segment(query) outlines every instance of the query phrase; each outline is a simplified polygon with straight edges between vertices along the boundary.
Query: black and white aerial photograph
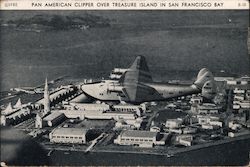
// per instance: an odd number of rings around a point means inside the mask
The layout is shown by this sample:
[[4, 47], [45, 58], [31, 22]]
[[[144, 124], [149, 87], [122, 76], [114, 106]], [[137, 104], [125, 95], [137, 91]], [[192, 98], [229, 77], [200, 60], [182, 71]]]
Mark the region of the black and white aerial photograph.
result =
[[92, 166], [249, 166], [250, 148], [250, 43], [249, 10], [59, 10], [17, 10], [7, 11], [0, 12], [0, 68], [1, 154], [1, 166]]

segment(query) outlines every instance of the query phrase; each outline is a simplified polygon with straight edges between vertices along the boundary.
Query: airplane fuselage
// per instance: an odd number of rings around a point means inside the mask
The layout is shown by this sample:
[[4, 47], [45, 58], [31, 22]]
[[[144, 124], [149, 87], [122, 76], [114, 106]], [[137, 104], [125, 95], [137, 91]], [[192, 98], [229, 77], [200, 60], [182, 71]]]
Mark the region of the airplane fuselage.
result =
[[[200, 90], [194, 85], [186, 85], [174, 84], [170, 84], [152, 83], [143, 83], [146, 85], [150, 87], [155, 89], [159, 95], [160, 95], [158, 100], [165, 100], [182, 96], [193, 94], [199, 93], [202, 90]], [[149, 98], [151, 97], [147, 97], [145, 98]]]
[[214, 89], [215, 91], [214, 81], [212, 73], [208, 70], [204, 68], [199, 71], [196, 81], [193, 84], [189, 85], [172, 84], [158, 83], [154, 82], [150, 73], [144, 56], [137, 56], [137, 57], [131, 66], [127, 69], [121, 72], [122, 74], [119, 79], [119, 81], [115, 80], [104, 80], [100, 82], [94, 83], [85, 84], [81, 87], [83, 92], [86, 97], [90, 97], [97, 100], [104, 101], [123, 101], [131, 103], [139, 103], [153, 101], [161, 101], [182, 96], [200, 93], [205, 97], [210, 99], [214, 97]]
[[[186, 95], [198, 93], [202, 90], [200, 90], [196, 87], [193, 85], [187, 85], [171, 84], [151, 83], [141, 83], [142, 86], [150, 87], [151, 89], [156, 90], [151, 93], [146, 96], [145, 96], [139, 101], [137, 102], [156, 101], [161, 101]], [[123, 100], [126, 101], [125, 97], [120, 93], [119, 92], [109, 91], [109, 88], [110, 84], [114, 84], [112, 80], [103, 80], [102, 82], [82, 85], [82, 89], [85, 94], [86, 95], [100, 101], [119, 101]]]
[[104, 101], [119, 101], [120, 99], [119, 93], [117, 92], [112, 92], [108, 91], [109, 84], [113, 82], [109, 80], [104, 80], [102, 81], [97, 83], [83, 84], [81, 88], [84, 93], [84, 94], [97, 100]]

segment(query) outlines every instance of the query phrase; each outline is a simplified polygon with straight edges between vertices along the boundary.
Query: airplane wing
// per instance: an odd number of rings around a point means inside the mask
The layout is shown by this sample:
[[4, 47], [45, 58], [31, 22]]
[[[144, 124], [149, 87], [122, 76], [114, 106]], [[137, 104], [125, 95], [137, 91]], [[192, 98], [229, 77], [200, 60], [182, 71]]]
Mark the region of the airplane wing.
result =
[[129, 84], [143, 82], [152, 82], [152, 78], [148, 67], [147, 64], [146, 60], [144, 56], [138, 56], [131, 66], [130, 67], [122, 76], [120, 80], [120, 83], [125, 84], [123, 85]]
[[133, 85], [132, 83], [132, 85], [128, 85], [122, 89], [122, 90], [124, 97], [121, 99], [124, 101], [128, 101], [132, 103], [140, 103], [144, 101], [149, 101], [154, 100], [162, 96], [153, 88], [146, 85], [140, 84]]
[[123, 93], [127, 99], [127, 101], [134, 102], [139, 102], [145, 100], [145, 98], [149, 97], [148, 95], [150, 94], [152, 98], [152, 95], [157, 95], [157, 91], [155, 89], [145, 85], [142, 83], [147, 83], [152, 82], [152, 78], [147, 65], [146, 60], [144, 56], [138, 56], [131, 66], [130, 67], [122, 76], [119, 81], [123, 87]]

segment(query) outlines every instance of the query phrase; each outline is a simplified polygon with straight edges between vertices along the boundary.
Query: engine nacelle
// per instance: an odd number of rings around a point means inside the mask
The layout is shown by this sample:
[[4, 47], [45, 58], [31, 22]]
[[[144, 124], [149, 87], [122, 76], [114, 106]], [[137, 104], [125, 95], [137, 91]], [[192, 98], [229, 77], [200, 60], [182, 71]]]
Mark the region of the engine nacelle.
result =
[[123, 88], [124, 87], [116, 84], [109, 84], [108, 87], [107, 91], [108, 90], [110, 92], [117, 92], [121, 93]]
[[205, 82], [205, 83], [202, 88], [202, 96], [208, 99], [213, 99], [215, 97], [216, 93], [216, 86], [214, 82], [215, 81], [209, 81]]
[[120, 79], [122, 75], [116, 74], [112, 74], [114, 73], [110, 74], [110, 79]]
[[128, 69], [118, 68], [114, 68], [113, 71], [113, 73], [122, 73], [122, 74], [126, 72]]

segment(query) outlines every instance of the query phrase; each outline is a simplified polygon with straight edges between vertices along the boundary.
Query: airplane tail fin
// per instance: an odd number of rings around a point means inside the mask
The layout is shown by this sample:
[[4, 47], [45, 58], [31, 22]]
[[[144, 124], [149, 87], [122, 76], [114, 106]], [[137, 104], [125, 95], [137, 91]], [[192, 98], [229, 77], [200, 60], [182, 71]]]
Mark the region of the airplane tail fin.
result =
[[204, 68], [200, 70], [197, 76], [197, 78], [195, 82], [194, 83], [195, 86], [199, 89], [201, 89], [202, 96], [208, 99], [212, 99], [215, 95], [216, 89], [216, 87], [213, 74], [208, 70], [208, 69]]
[[197, 76], [197, 78], [195, 82], [194, 81], [194, 85], [196, 85], [199, 89], [203, 89], [202, 88], [207, 81], [213, 81], [214, 79], [213, 75], [208, 69], [204, 68], [200, 70]]

